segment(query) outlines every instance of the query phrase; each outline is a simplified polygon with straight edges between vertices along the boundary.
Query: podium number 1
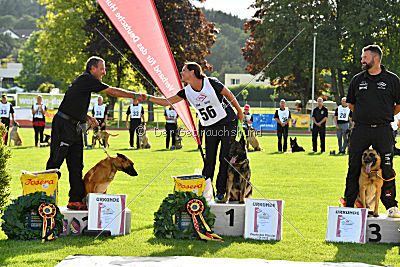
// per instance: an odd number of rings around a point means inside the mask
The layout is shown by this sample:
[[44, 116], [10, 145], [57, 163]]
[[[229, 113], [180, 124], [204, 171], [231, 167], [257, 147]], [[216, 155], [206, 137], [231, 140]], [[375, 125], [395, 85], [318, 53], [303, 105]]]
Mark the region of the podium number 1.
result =
[[230, 216], [229, 221], [229, 226], [234, 226], [234, 209], [230, 209], [230, 210], [226, 212], [227, 213], [225, 214]]

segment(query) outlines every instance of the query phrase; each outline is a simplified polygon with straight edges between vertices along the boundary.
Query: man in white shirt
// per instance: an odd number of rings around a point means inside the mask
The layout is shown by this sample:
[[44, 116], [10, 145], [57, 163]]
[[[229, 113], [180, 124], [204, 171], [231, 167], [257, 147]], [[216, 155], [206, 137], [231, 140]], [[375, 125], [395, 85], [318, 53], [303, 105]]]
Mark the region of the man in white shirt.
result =
[[349, 123], [352, 123], [351, 116], [352, 118], [352, 112], [349, 108], [346, 102], [346, 97], [341, 98], [341, 104], [335, 111], [335, 116], [336, 132], [338, 140], [339, 152], [339, 154], [345, 154], [348, 140], [347, 139], [346, 132], [349, 128]]

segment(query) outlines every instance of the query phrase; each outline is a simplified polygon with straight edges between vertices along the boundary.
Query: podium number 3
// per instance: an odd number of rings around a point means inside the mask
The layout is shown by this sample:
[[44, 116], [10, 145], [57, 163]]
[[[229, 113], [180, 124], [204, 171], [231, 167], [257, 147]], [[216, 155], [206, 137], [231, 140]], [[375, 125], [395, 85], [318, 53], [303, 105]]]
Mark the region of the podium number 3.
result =
[[230, 209], [230, 210], [226, 212], [227, 213], [225, 214], [230, 216], [229, 221], [229, 226], [234, 226], [234, 209]]
[[372, 234], [376, 236], [376, 238], [369, 238], [369, 242], [379, 242], [381, 240], [381, 236], [380, 231], [381, 229], [379, 225], [377, 224], [371, 224], [367, 226], [370, 228], [375, 228], [375, 230], [371, 231], [371, 235]]

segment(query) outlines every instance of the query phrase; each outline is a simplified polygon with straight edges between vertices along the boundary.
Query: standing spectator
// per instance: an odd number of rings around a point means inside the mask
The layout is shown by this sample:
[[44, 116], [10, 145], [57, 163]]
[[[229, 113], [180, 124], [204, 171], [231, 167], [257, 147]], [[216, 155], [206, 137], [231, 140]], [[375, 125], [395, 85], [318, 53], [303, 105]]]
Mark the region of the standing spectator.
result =
[[40, 143], [44, 142], [43, 141], [43, 134], [46, 122], [45, 121], [45, 114], [47, 110], [47, 107], [43, 104], [42, 103], [42, 97], [40, 94], [37, 98], [37, 103], [33, 105], [32, 106], [33, 122], [34, 134], [35, 132], [34, 139], [34, 145], [40, 147]]
[[166, 131], [166, 149], [170, 149], [169, 148], [170, 137], [172, 140], [172, 145], [171, 150], [174, 150], [175, 148], [175, 143], [176, 141], [175, 136], [177, 129], [177, 121], [178, 115], [171, 105], [169, 108], [170, 109], [165, 109], [164, 115], [166, 120], [166, 127], [165, 125]]
[[94, 118], [98, 121], [100, 129], [101, 130], [106, 130], [106, 124], [108, 117], [107, 112], [107, 108], [106, 104], [103, 103], [103, 98], [104, 97], [100, 96], [98, 98], [98, 103], [93, 106], [92, 114]]
[[323, 106], [323, 100], [320, 96], [317, 100], [318, 106], [313, 110], [312, 117], [313, 124], [312, 133], [313, 153], [317, 152], [317, 142], [318, 134], [320, 135], [321, 149], [321, 153], [325, 153], [325, 145], [326, 125], [326, 121], [328, 117], [328, 112], [327, 108]]
[[400, 149], [397, 148], [396, 145], [397, 142], [396, 139], [398, 133], [398, 129], [400, 125], [400, 113], [399, 113], [394, 116], [394, 120], [395, 121], [391, 122], [391, 126], [393, 131], [393, 138], [394, 142], [393, 143], [393, 147], [394, 155], [400, 155]]
[[[138, 104], [138, 100], [137, 99], [133, 99], [131, 104], [128, 109], [126, 113], [127, 114], [126, 121], [126, 126], [129, 130], [130, 138], [130, 147], [127, 149], [134, 149], [134, 136], [136, 132], [137, 139], [136, 146], [138, 150], [140, 148], [139, 139], [139, 134], [141, 134], [141, 123], [145, 124], [144, 110], [142, 105]], [[130, 122], [128, 121], [130, 116]]]
[[341, 98], [341, 105], [336, 108], [335, 113], [335, 117], [336, 131], [338, 142], [339, 150], [339, 154], [346, 154], [347, 140], [348, 142], [346, 132], [349, 128], [350, 124], [348, 123], [352, 123], [352, 112], [349, 108], [346, 102], [346, 97]]
[[349, 107], [353, 112], [353, 120], [355, 123], [350, 139], [349, 156], [349, 165], [346, 179], [345, 198], [340, 201], [347, 207], [354, 207], [359, 190], [359, 178], [363, 151], [371, 146], [382, 156], [381, 164], [383, 184], [381, 191], [381, 201], [387, 210], [389, 217], [393, 217], [400, 218], [400, 213], [397, 206], [396, 195], [395, 172], [393, 168], [393, 147], [394, 143], [393, 134], [393, 130], [389, 123], [393, 121], [394, 115], [398, 114], [400, 110], [400, 80], [398, 76], [391, 72], [387, 71], [385, 67], [381, 65], [382, 51], [378, 45], [369, 45], [362, 49], [361, 61], [363, 71], [353, 77], [350, 83], [348, 92], [347, 101]]
[[14, 114], [14, 110], [11, 104], [12, 103], [7, 102], [7, 97], [6, 95], [2, 95], [2, 99], [0, 105], [0, 112], [1, 122], [5, 125], [6, 129], [6, 134], [4, 137], [4, 144], [7, 145], [8, 138], [8, 134], [10, 123], [10, 113], [12, 117], [12, 121], [15, 122]]
[[[244, 116], [242, 125], [245, 133], [246, 137], [249, 137], [249, 131], [253, 121], [253, 116], [250, 112], [250, 105], [246, 104], [244, 107], [244, 111], [243, 112]], [[249, 142], [247, 138], [246, 146], [247, 150], [249, 147]]]
[[[277, 122], [277, 126], [278, 146], [278, 151], [281, 152], [286, 152], [287, 148], [287, 142], [288, 134], [289, 122], [291, 119], [291, 113], [286, 105], [286, 101], [284, 99], [280, 99], [280, 108], [276, 110], [274, 117], [274, 118]], [[282, 136], [284, 140], [283, 147], [282, 149]]]

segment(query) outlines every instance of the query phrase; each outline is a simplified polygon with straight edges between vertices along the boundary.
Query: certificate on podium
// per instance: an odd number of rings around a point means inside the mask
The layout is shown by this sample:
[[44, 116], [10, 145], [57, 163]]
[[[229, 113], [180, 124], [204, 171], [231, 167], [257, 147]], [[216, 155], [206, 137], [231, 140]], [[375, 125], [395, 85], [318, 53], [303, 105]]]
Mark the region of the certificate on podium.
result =
[[282, 234], [282, 215], [284, 200], [251, 199], [246, 199], [246, 207], [245, 226], [244, 237], [249, 238], [263, 240], [281, 240]]
[[333, 207], [329, 206], [328, 209], [328, 219], [326, 237], [326, 241], [335, 242], [343, 242], [362, 243], [366, 243], [366, 225], [368, 210], [364, 208], [359, 209], [342, 207]]
[[125, 235], [126, 230], [125, 227], [125, 217], [126, 199], [126, 195], [109, 194], [105, 194], [89, 193], [88, 230], [110, 230], [112, 235]]

